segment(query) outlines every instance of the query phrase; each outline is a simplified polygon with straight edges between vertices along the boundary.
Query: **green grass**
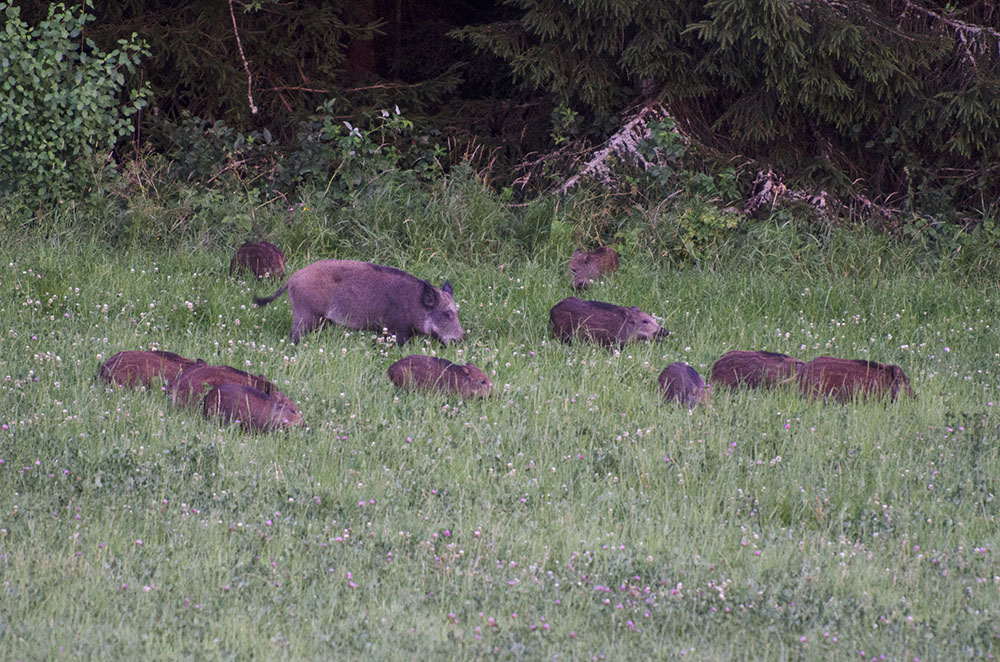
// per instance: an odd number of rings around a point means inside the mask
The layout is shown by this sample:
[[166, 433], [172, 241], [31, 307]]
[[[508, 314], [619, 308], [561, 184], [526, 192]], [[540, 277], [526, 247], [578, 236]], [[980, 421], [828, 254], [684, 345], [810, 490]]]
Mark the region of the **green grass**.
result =
[[[254, 310], [250, 297], [277, 287], [228, 279], [229, 250], [209, 246], [123, 254], [59, 237], [0, 246], [0, 660], [111, 659], [733, 659], [983, 659], [1000, 654], [1000, 484], [998, 287], [881, 263], [859, 248], [808, 246], [809, 264], [786, 258], [773, 273], [761, 268], [776, 245], [756, 244], [760, 258], [726, 259], [710, 271], [670, 268], [633, 249], [621, 272], [586, 295], [655, 312], [674, 334], [663, 343], [631, 345], [619, 353], [588, 346], [566, 346], [547, 339], [547, 309], [570, 293], [565, 267], [571, 247], [531, 260], [482, 261], [420, 248], [378, 257], [437, 283], [451, 278], [468, 338], [447, 348], [419, 337], [402, 349], [371, 340], [372, 334], [332, 327], [290, 346], [288, 298]], [[714, 359], [735, 348], [781, 351], [806, 359], [825, 354], [900, 364], [910, 377], [918, 399], [842, 406], [803, 401], [793, 389], [715, 394], [714, 408], [691, 412], [660, 401], [655, 378], [668, 363], [683, 359], [705, 375]], [[155, 348], [264, 373], [301, 406], [308, 429], [249, 436], [171, 406], [163, 393], [113, 389], [94, 380], [100, 361], [121, 350]], [[495, 398], [473, 402], [396, 390], [384, 375], [391, 362], [413, 351], [479, 364], [497, 384]], [[312, 249], [287, 255], [291, 270], [321, 256]]]

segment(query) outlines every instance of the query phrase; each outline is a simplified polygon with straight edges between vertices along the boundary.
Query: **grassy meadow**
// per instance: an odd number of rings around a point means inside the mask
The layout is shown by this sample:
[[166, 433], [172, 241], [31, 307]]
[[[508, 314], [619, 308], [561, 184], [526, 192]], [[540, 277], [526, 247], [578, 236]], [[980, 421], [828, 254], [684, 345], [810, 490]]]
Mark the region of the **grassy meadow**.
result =
[[[232, 247], [217, 243], [124, 251], [56, 235], [0, 244], [0, 660], [176, 659], [823, 660], [982, 660], [1000, 656], [1000, 294], [995, 277], [964, 279], [817, 243], [810, 265], [737, 251], [710, 269], [661, 264], [636, 247], [623, 246], [623, 268], [584, 296], [639, 307], [658, 316], [673, 335], [661, 343], [628, 345], [622, 352], [554, 342], [547, 337], [548, 309], [571, 293], [566, 272], [571, 244], [501, 261], [426, 250], [364, 255], [285, 247], [290, 272], [322, 257], [367, 258], [400, 267], [435, 283], [451, 279], [467, 339], [447, 348], [419, 336], [401, 349], [365, 333], [333, 326], [290, 346], [288, 298], [256, 310], [250, 299], [278, 288], [226, 276]], [[656, 377], [672, 361], [687, 361], [706, 377], [713, 361], [730, 349], [769, 349], [807, 360], [822, 354], [900, 364], [918, 396], [892, 404], [807, 402], [792, 387], [767, 392], [716, 392], [713, 407], [691, 411], [660, 400]], [[157, 348], [265, 374], [300, 406], [308, 428], [251, 435], [172, 406], [162, 392], [115, 389], [95, 380], [99, 362], [122, 350]], [[478, 364], [495, 382], [495, 397], [479, 402], [396, 390], [384, 375], [390, 363], [412, 352]]]

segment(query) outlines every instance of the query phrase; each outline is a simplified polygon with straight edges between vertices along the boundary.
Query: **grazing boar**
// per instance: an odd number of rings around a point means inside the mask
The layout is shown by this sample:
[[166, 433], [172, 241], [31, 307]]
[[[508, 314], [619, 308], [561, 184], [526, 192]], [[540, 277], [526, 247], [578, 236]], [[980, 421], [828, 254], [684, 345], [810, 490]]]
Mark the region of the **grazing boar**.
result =
[[154, 379], [169, 383], [188, 367], [205, 364], [201, 359], [195, 361], [171, 352], [156, 350], [154, 351], [123, 351], [116, 354], [100, 365], [98, 375], [100, 379], [122, 386], [143, 386], [147, 389], [153, 387]]
[[316, 262], [292, 274], [285, 285], [269, 297], [258, 297], [253, 300], [259, 306], [265, 306], [287, 290], [292, 308], [291, 342], [296, 344], [303, 335], [317, 328], [327, 321], [355, 329], [386, 330], [395, 336], [401, 346], [414, 334], [430, 335], [444, 344], [463, 340], [464, 332], [459, 322], [451, 284], [446, 281], [440, 289], [401, 270], [365, 262], [330, 259]]
[[211, 389], [204, 397], [202, 403], [202, 413], [207, 418], [221, 418], [227, 422], [237, 421], [245, 430], [268, 431], [279, 428], [305, 425], [300, 411], [291, 400], [277, 390], [267, 393], [247, 385], [223, 383]]
[[710, 404], [712, 387], [705, 384], [697, 370], [688, 364], [681, 362], [675, 362], [661, 372], [658, 379], [659, 386], [666, 400], [674, 400], [692, 409], [699, 403]]
[[615, 250], [609, 247], [600, 247], [587, 253], [579, 249], [575, 250], [570, 260], [569, 267], [572, 288], [579, 290], [586, 290], [592, 282], [601, 276], [618, 270], [619, 266], [618, 256]]
[[492, 392], [493, 384], [486, 374], [476, 366], [470, 363], [463, 365], [456, 364], [444, 359], [420, 355], [410, 355], [392, 364], [388, 370], [388, 377], [396, 386], [406, 389], [436, 389], [446, 393], [456, 393], [465, 398], [478, 397], [488, 397]]
[[241, 273], [248, 268], [258, 279], [267, 278], [282, 279], [285, 275], [285, 262], [283, 254], [277, 246], [267, 242], [248, 242], [240, 246], [231, 261], [228, 274]]
[[901, 391], [911, 397], [915, 397], [906, 374], [899, 366], [883, 364], [865, 360], [844, 359], [826, 356], [820, 356], [802, 365], [798, 371], [797, 378], [801, 393], [805, 396], [814, 399], [830, 397], [840, 402], [848, 402], [855, 398], [888, 398], [894, 402]]
[[758, 388], [763, 387], [768, 388], [775, 387], [794, 378], [796, 371], [805, 363], [795, 358], [784, 354], [772, 352], [735, 350], [725, 354], [712, 365], [710, 373], [710, 381], [714, 384], [734, 389], [740, 387]]
[[574, 297], [568, 297], [556, 304], [550, 311], [550, 329], [554, 337], [569, 344], [576, 337], [582, 340], [594, 342], [610, 347], [615, 346], [620, 347], [626, 343], [637, 340], [662, 339], [671, 333], [659, 325], [652, 316], [635, 307], [625, 307], [598, 301], [584, 301]]
[[225, 383], [250, 386], [267, 394], [277, 391], [273, 384], [262, 375], [252, 375], [244, 371], [228, 366], [221, 366], [204, 364], [182, 372], [176, 379], [169, 383], [170, 395], [173, 404], [180, 406], [185, 406], [201, 398], [205, 392], [212, 388]]

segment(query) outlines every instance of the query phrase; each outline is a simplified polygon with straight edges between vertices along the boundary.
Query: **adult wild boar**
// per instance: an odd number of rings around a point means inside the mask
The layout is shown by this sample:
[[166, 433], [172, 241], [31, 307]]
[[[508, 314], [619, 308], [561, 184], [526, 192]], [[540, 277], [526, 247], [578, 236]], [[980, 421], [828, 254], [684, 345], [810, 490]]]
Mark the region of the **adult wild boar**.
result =
[[395, 336], [400, 346], [415, 334], [430, 335], [445, 344], [463, 339], [464, 332], [459, 322], [451, 284], [446, 281], [440, 289], [404, 271], [390, 267], [357, 261], [328, 259], [316, 262], [293, 273], [285, 285], [269, 297], [253, 299], [258, 306], [265, 306], [287, 290], [292, 308], [291, 342], [297, 343], [301, 336], [317, 328], [327, 320], [353, 329], [386, 330]]
[[814, 399], [830, 397], [840, 402], [848, 402], [855, 398], [888, 398], [895, 402], [900, 391], [911, 397], [915, 397], [907, 377], [900, 366], [883, 364], [865, 360], [844, 359], [826, 356], [820, 356], [802, 365], [797, 372], [797, 379], [801, 391], [804, 396]]
[[238, 248], [230, 263], [229, 274], [240, 273], [248, 268], [259, 280], [266, 277], [277, 279], [285, 278], [285, 262], [283, 254], [277, 246], [267, 242], [247, 242]]
[[492, 393], [493, 385], [488, 376], [481, 370], [471, 363], [460, 365], [441, 358], [419, 355], [410, 355], [392, 364], [388, 370], [388, 377], [396, 386], [406, 389], [436, 389], [445, 393], [456, 393], [465, 398], [478, 397], [487, 397]]
[[227, 422], [237, 421], [244, 430], [267, 431], [279, 428], [304, 425], [302, 414], [292, 401], [277, 390], [268, 393], [246, 385], [223, 383], [215, 387], [206, 394], [202, 402], [202, 413], [207, 418], [220, 418]]
[[796, 358], [776, 352], [733, 350], [723, 355], [711, 366], [710, 381], [714, 384], [734, 389], [740, 387], [758, 388], [762, 387], [771, 388], [788, 381], [794, 377], [798, 368], [805, 364]]
[[569, 267], [572, 288], [580, 290], [586, 290], [592, 282], [601, 276], [618, 270], [619, 266], [618, 256], [615, 250], [609, 247], [600, 247], [587, 253], [579, 249], [575, 250], [570, 260]]
[[550, 311], [550, 329], [554, 337], [569, 344], [575, 338], [598, 343], [609, 347], [614, 346], [620, 347], [628, 342], [639, 340], [662, 339], [671, 333], [659, 325], [652, 316], [635, 306], [625, 307], [599, 301], [584, 301], [574, 297], [568, 297], [556, 304]]
[[675, 362], [661, 372], [658, 379], [659, 386], [666, 400], [674, 400], [692, 409], [699, 403], [710, 404], [712, 387], [705, 384], [697, 370], [688, 364], [681, 362]]
[[228, 366], [211, 365], [205, 364], [182, 372], [176, 379], [169, 383], [170, 395], [173, 404], [180, 406], [185, 406], [202, 398], [205, 393], [212, 388], [225, 383], [250, 386], [267, 394], [277, 391], [276, 387], [262, 375], [252, 375], [244, 371]]
[[152, 351], [123, 351], [114, 355], [99, 366], [98, 376], [101, 380], [114, 383], [120, 386], [142, 386], [150, 389], [156, 380], [167, 382], [174, 380], [186, 368], [205, 363], [200, 359], [195, 361], [171, 352], [156, 350]]

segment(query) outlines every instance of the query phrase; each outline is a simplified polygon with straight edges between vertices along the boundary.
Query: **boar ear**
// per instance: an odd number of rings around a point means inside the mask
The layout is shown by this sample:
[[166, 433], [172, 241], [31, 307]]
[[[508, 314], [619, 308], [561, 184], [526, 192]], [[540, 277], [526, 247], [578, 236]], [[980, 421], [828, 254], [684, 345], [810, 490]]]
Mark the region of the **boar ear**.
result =
[[437, 290], [433, 286], [426, 282], [424, 282], [421, 300], [422, 305], [427, 308], [434, 308], [438, 305], [439, 297]]
[[442, 285], [441, 290], [449, 294], [449, 295], [453, 295], [453, 289], [450, 281], [446, 280]]

